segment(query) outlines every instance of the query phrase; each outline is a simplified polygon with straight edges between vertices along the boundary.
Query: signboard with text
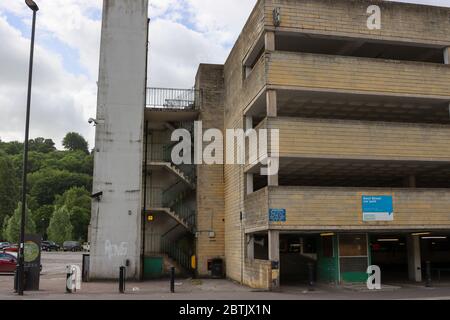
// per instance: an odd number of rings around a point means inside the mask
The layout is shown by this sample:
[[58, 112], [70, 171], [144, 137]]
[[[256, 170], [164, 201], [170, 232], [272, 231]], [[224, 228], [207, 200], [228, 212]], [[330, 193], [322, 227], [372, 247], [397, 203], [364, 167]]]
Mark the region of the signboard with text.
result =
[[285, 222], [287, 221], [286, 214], [286, 209], [269, 209], [269, 222]]
[[362, 204], [363, 220], [364, 222], [383, 221], [393, 221], [394, 219], [393, 196], [370, 196], [362, 195]]

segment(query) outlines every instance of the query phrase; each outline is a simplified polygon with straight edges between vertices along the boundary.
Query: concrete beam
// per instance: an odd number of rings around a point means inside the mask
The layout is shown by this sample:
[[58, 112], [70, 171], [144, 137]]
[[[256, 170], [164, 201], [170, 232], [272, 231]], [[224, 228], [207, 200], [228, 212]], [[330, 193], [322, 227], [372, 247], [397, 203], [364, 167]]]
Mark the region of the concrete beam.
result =
[[276, 48], [275, 43], [275, 32], [269, 31], [265, 33], [265, 50], [268, 51], [275, 51]]
[[410, 281], [421, 282], [422, 280], [421, 260], [420, 241], [420, 237], [416, 236], [408, 235], [407, 238], [407, 244], [408, 266], [408, 273]]

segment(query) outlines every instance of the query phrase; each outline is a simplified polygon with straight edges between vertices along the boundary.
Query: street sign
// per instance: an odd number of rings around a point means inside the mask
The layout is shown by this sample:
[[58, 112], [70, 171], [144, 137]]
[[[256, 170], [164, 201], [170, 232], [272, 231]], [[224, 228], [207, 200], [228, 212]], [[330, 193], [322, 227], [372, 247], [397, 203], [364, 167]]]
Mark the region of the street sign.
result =
[[362, 204], [363, 220], [364, 222], [385, 221], [393, 221], [394, 219], [393, 196], [370, 196], [362, 195]]
[[269, 222], [286, 222], [287, 220], [286, 213], [286, 209], [269, 209]]

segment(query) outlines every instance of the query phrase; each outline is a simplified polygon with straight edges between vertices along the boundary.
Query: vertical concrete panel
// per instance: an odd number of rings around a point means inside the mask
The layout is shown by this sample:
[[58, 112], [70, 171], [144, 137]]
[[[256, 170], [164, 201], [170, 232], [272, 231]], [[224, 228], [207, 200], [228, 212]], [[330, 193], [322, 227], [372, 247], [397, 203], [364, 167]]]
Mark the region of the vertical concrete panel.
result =
[[97, 120], [101, 120], [96, 128], [96, 143], [95, 147], [93, 193], [103, 192], [103, 196], [97, 201], [93, 200], [91, 224], [91, 254], [90, 277], [94, 279], [117, 279], [120, 267], [128, 262], [127, 277], [135, 279], [139, 278], [141, 270], [141, 210], [143, 139], [143, 126], [145, 98], [147, 23], [148, 0], [104, 0], [103, 13], [98, 93]]
[[421, 261], [420, 240], [420, 236], [408, 236], [407, 239], [408, 266], [409, 279], [412, 281], [419, 282], [423, 281], [422, 280]]

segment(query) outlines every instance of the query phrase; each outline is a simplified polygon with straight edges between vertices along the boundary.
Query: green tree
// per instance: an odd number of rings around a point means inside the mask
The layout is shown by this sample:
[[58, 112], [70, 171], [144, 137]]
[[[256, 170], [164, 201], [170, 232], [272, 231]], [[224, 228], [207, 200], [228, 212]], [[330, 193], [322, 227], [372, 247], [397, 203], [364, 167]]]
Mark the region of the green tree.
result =
[[2, 222], [6, 216], [11, 216], [15, 209], [17, 204], [19, 191], [18, 184], [18, 180], [14, 173], [14, 168], [13, 163], [7, 155], [1, 152], [0, 153], [0, 222]]
[[10, 217], [9, 216], [5, 216], [2, 222], [1, 228], [0, 231], [0, 240], [6, 240], [6, 229], [8, 221]]
[[87, 155], [89, 152], [88, 147], [88, 143], [83, 136], [77, 133], [73, 132], [68, 132], [70, 133], [67, 133], [62, 142], [63, 145], [66, 150], [74, 151], [79, 150], [85, 152]]
[[49, 226], [54, 210], [54, 205], [45, 205], [41, 207], [40, 207], [34, 211], [32, 216], [34, 221], [36, 225], [36, 231], [39, 235], [40, 233], [44, 239], [48, 238], [47, 234], [47, 230]]
[[29, 150], [31, 151], [35, 151], [41, 153], [48, 153], [52, 152], [56, 150], [55, 145], [55, 144], [52, 139], [46, 139], [42, 137], [40, 137], [33, 139], [29, 140]]
[[55, 211], [53, 213], [48, 229], [47, 228], [48, 239], [57, 243], [61, 244], [65, 241], [72, 240], [72, 235], [73, 227], [70, 220], [70, 216], [69, 212], [65, 206], [61, 207], [55, 207]]
[[88, 227], [90, 221], [91, 201], [90, 194], [85, 188], [81, 187], [75, 187], [68, 190], [61, 196], [57, 196], [55, 201], [55, 205], [59, 207], [65, 206], [69, 212], [70, 216], [70, 220], [73, 227], [73, 239], [83, 241], [87, 240]]
[[[4, 236], [6, 240], [13, 243], [18, 243], [20, 235], [21, 211], [21, 202], [19, 202], [18, 206], [11, 217], [7, 220], [6, 227], [4, 231]], [[26, 226], [25, 230], [26, 234], [33, 234], [37, 231], [33, 220], [31, 217], [31, 212], [26, 207]]]
[[74, 173], [65, 170], [43, 169], [29, 175], [29, 192], [31, 196], [35, 198], [39, 206], [52, 204], [55, 200], [56, 195], [62, 195], [64, 192], [73, 187], [83, 187], [88, 190], [91, 190], [92, 181], [92, 177], [86, 174]]

